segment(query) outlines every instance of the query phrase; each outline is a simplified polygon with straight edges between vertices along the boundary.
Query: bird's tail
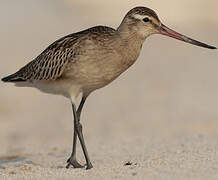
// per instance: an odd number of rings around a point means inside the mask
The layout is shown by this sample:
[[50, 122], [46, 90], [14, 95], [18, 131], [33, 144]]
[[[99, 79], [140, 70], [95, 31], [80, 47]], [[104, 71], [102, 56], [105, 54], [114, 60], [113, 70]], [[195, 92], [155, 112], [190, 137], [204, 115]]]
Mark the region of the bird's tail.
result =
[[15, 73], [13, 74], [12, 74], [1, 79], [3, 82], [21, 82], [25, 81], [25, 79], [21, 77], [16, 73]]

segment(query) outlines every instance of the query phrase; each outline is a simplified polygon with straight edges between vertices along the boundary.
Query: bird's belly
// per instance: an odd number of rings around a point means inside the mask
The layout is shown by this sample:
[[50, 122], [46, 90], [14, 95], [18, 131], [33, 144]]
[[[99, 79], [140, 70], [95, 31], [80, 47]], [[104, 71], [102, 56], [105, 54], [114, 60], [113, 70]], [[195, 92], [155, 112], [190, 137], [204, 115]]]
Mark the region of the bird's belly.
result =
[[81, 91], [81, 86], [68, 79], [55, 79], [57, 80], [43, 81], [33, 82], [32, 86], [36, 88], [45, 93], [60, 95], [64, 95], [63, 96], [71, 99], [75, 99], [79, 94]]
[[123, 72], [128, 68], [125, 67], [120, 65], [121, 62], [112, 60], [110, 59], [103, 59], [99, 60], [98, 60], [87, 62], [87, 60], [84, 64], [80, 62], [78, 65], [74, 64], [72, 69], [65, 74], [65, 75], [78, 84], [80, 84], [83, 89], [90, 91], [100, 88], [105, 86], [111, 82], [115, 79]]
[[76, 75], [78, 75], [80, 77], [76, 78], [76, 80], [79, 85], [80, 83], [82, 87], [88, 89], [86, 88], [90, 89], [89, 88], [94, 90], [105, 86], [111, 82], [119, 76], [123, 71], [119, 69], [113, 69], [113, 70], [107, 67], [103, 68], [91, 68], [90, 66], [88, 73], [86, 72], [80, 71], [80, 73]]

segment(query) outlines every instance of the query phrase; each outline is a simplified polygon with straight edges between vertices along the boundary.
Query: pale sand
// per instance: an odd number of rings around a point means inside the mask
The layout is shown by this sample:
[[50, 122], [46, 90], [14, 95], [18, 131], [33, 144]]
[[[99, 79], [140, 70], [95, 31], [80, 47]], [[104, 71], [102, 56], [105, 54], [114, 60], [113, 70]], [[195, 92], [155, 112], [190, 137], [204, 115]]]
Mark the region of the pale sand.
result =
[[[212, 180], [218, 179], [218, 85], [217, 81], [218, 52], [190, 46], [184, 43], [158, 36], [148, 38], [138, 62], [125, 74], [109, 86], [92, 94], [88, 99], [82, 117], [85, 139], [94, 168], [90, 170], [80, 169], [65, 169], [66, 161], [71, 152], [72, 140], [72, 113], [69, 101], [61, 97], [46, 95], [32, 89], [24, 88], [17, 88], [9, 84], [0, 83], [0, 179], [38, 179], [117, 179], [182, 180], [190, 179], [203, 180], [207, 179]], [[1, 56], [0, 77], [12, 72], [26, 63], [38, 54], [49, 44], [57, 38], [68, 33], [99, 23], [118, 25], [126, 10], [135, 5], [131, 4], [124, 6], [116, 7], [117, 14], [108, 13], [109, 9], [117, 5], [112, 3], [111, 6], [105, 5], [103, 10], [93, 12], [95, 5], [81, 3], [73, 4], [69, 9], [57, 3], [52, 6], [43, 4], [44, 1], [37, 1], [41, 6], [26, 2], [25, 7], [29, 7], [29, 17], [22, 11], [18, 11], [21, 7], [11, 9], [10, 17], [4, 8], [0, 11], [6, 14], [0, 17], [8, 17], [8, 24], [1, 27]], [[212, 10], [218, 6], [198, 0], [200, 1], [182, 1], [185, 6], [173, 4], [169, 1], [161, 5], [149, 2], [148, 6], [156, 8], [164, 19], [164, 23], [185, 34], [217, 46], [218, 42], [217, 37], [218, 28], [217, 21], [210, 16], [218, 17], [217, 11]], [[81, 163], [85, 162], [79, 145], [78, 148], [78, 158]], [[193, 14], [187, 7], [194, 8], [193, 2], [198, 4]], [[202, 9], [205, 5], [209, 10], [207, 14], [202, 14]], [[172, 4], [171, 12], [164, 4]], [[173, 16], [178, 10], [181, 17]], [[105, 13], [106, 17], [98, 16], [99, 13]], [[89, 5], [92, 11], [87, 11]], [[40, 15], [37, 10], [44, 12]], [[90, 14], [88, 18], [83, 14]]]
[[[49, 120], [46, 127], [44, 121], [48, 120], [44, 118], [38, 120], [33, 117], [27, 124], [20, 124], [18, 119], [15, 123], [11, 122], [10, 127], [12, 130], [1, 128], [1, 147], [7, 147], [5, 152], [1, 150], [0, 163], [0, 179], [85, 179], [173, 179], [199, 179], [218, 179], [218, 144], [217, 139], [218, 125], [217, 121], [198, 120], [190, 120], [184, 123], [174, 120], [177, 122], [167, 121], [163, 122], [160, 118], [153, 122], [143, 117], [143, 111], [139, 112], [139, 116], [127, 117], [134, 115], [130, 112], [125, 114], [125, 119], [119, 115], [116, 119], [114, 115], [119, 114], [115, 109], [113, 109], [110, 116], [111, 120], [106, 122], [98, 119], [92, 119], [84, 118], [85, 134], [87, 144], [94, 168], [90, 170], [80, 169], [65, 169], [65, 162], [70, 153], [71, 147], [71, 134], [70, 121], [67, 121], [66, 116], [62, 119], [57, 119]], [[84, 159], [79, 149], [79, 160], [84, 163]], [[88, 116], [93, 117], [92, 113], [84, 113]], [[120, 108], [117, 105], [113, 108]], [[129, 162], [131, 165], [124, 165]], [[98, 116], [103, 116], [100, 112]], [[100, 122], [100, 125], [95, 124]], [[36, 125], [29, 125], [32, 123]]]

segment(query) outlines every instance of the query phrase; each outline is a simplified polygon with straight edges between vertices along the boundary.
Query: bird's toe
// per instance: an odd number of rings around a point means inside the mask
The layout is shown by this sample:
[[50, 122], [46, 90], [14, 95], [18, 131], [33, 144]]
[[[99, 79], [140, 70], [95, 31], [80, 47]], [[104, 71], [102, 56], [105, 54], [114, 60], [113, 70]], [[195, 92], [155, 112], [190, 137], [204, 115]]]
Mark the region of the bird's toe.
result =
[[69, 158], [67, 161], [66, 169], [67, 167], [67, 170], [70, 166], [71, 165], [75, 168], [83, 168], [84, 166], [79, 163], [78, 162], [75, 158]]

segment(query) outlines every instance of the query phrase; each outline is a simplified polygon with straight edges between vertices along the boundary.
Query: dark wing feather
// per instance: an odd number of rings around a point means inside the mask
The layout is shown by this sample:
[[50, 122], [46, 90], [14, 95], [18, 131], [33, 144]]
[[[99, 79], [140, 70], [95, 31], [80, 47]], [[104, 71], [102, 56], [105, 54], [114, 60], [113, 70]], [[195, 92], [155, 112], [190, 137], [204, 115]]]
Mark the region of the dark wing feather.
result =
[[68, 35], [58, 40], [53, 43], [47, 48], [36, 58], [23, 67], [15, 73], [2, 79], [2, 81], [9, 82], [29, 81], [38, 80], [55, 80], [61, 76], [67, 64], [75, 60], [77, 55], [82, 54], [82, 48], [85, 42], [85, 40], [90, 38], [94, 39], [98, 38], [102, 34], [112, 34], [116, 31], [114, 29], [103, 26], [97, 26], [92, 28], [72, 34]]
[[[23, 81], [44, 80], [53, 80], [59, 78], [64, 70], [65, 67], [68, 62], [74, 58], [75, 54], [75, 48], [76, 42], [75, 42], [77, 38], [71, 37], [65, 37], [55, 42], [51, 45], [37, 57], [37, 58], [30, 62], [15, 73], [1, 80], [9, 82]], [[62, 45], [67, 44], [68, 47]]]

